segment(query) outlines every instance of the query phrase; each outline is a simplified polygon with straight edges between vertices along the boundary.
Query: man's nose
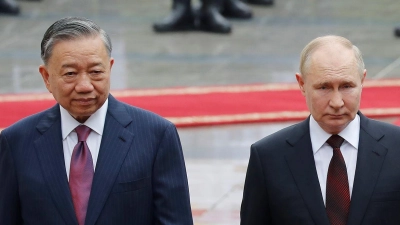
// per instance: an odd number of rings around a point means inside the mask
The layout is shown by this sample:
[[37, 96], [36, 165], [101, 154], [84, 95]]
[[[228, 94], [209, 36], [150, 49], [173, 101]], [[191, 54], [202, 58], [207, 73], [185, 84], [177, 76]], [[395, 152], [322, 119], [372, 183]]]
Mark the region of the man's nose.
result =
[[85, 74], [81, 74], [80, 76], [79, 74], [79, 78], [78, 80], [75, 88], [77, 92], [89, 92], [93, 91], [94, 87], [93, 86], [92, 81], [89, 75]]
[[343, 97], [341, 93], [337, 90], [335, 90], [332, 94], [330, 100], [329, 105], [334, 108], [341, 108], [344, 104], [343, 98], [341, 97]]

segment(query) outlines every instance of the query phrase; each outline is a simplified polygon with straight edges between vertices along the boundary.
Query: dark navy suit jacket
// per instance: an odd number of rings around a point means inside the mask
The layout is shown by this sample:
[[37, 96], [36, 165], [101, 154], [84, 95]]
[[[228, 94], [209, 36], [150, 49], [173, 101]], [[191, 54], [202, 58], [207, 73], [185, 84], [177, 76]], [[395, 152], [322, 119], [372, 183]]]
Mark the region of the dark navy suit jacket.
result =
[[[315, 165], [311, 143], [308, 119], [302, 122], [284, 129], [261, 140], [252, 145], [241, 209], [241, 225], [330, 225], [325, 209]], [[350, 210], [347, 225], [400, 225], [400, 127], [369, 119], [359, 113], [361, 124], [357, 163], [352, 193]]]
[[[151, 225], [155, 224], [184, 225], [193, 224], [190, 206], [188, 186], [183, 156], [180, 141], [175, 126], [166, 120], [150, 112], [121, 103], [110, 95], [104, 130], [94, 176], [85, 225]], [[61, 131], [61, 126], [59, 104], [47, 110], [22, 120], [2, 131], [0, 138], [0, 225], [26, 224], [33, 225], [73, 225], [77, 224], [65, 169]]]

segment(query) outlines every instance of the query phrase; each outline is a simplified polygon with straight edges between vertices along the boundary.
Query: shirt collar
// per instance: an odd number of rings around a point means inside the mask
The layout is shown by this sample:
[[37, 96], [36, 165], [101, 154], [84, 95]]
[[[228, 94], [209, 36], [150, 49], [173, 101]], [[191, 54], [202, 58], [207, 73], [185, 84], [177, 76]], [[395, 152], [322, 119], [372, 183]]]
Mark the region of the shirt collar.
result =
[[[89, 127], [94, 131], [100, 135], [102, 135], [103, 132], [106, 115], [108, 108], [108, 99], [106, 99], [106, 100], [102, 106], [83, 123], [85, 125]], [[60, 105], [61, 120], [62, 136], [63, 140], [78, 126], [82, 124], [80, 123], [71, 116], [67, 110]]]
[[[322, 129], [319, 125], [315, 120], [311, 114], [310, 119], [310, 134], [313, 152], [315, 154], [317, 153], [319, 149], [323, 146], [331, 135]], [[338, 134], [340, 136], [346, 140], [344, 141], [350, 144], [356, 149], [358, 149], [359, 138], [360, 128], [360, 118], [358, 114], [356, 114], [356, 117], [347, 125], [345, 129]]]

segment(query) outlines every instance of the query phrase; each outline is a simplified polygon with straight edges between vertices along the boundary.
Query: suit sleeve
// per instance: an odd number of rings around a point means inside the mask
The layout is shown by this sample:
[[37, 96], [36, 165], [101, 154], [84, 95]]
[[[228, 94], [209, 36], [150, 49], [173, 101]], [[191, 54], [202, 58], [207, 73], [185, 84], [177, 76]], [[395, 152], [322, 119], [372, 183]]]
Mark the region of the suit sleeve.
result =
[[18, 193], [18, 187], [16, 173], [12, 155], [11, 156], [11, 151], [6, 138], [5, 135], [0, 133], [0, 220], [1, 225], [13, 225], [22, 224], [22, 223]]
[[159, 145], [153, 169], [154, 198], [155, 214], [154, 220], [156, 225], [189, 225], [193, 223], [190, 204], [188, 183], [182, 149], [178, 134], [174, 125], [170, 124], [166, 129]]
[[240, 214], [241, 218], [241, 225], [266, 225], [271, 224], [270, 220], [270, 216], [268, 200], [266, 182], [258, 152], [254, 146], [251, 147], [251, 152], [247, 170], [244, 188], [243, 197]]

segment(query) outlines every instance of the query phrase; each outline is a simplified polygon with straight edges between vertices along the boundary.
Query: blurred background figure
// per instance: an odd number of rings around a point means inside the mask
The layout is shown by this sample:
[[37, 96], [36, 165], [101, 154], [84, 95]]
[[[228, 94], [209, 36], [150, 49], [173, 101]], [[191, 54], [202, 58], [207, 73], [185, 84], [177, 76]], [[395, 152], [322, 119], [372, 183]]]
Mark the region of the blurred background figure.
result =
[[274, 0], [246, 0], [248, 1], [244, 1], [250, 4], [259, 5], [272, 5], [274, 4]]
[[396, 37], [400, 37], [400, 26], [399, 26], [395, 28], [394, 33]]
[[20, 11], [19, 5], [13, 0], [0, 0], [0, 12], [1, 14], [18, 15]]
[[194, 10], [191, 4], [191, 0], [173, 0], [172, 9], [172, 13], [159, 23], [155, 23], [153, 27], [156, 32], [171, 32], [176, 31], [197, 30], [195, 29], [218, 33], [230, 33], [232, 29], [230, 23], [224, 18], [235, 18], [248, 19], [252, 17], [252, 10], [244, 3], [238, 0], [202, 0], [202, 3], [199, 9]]

